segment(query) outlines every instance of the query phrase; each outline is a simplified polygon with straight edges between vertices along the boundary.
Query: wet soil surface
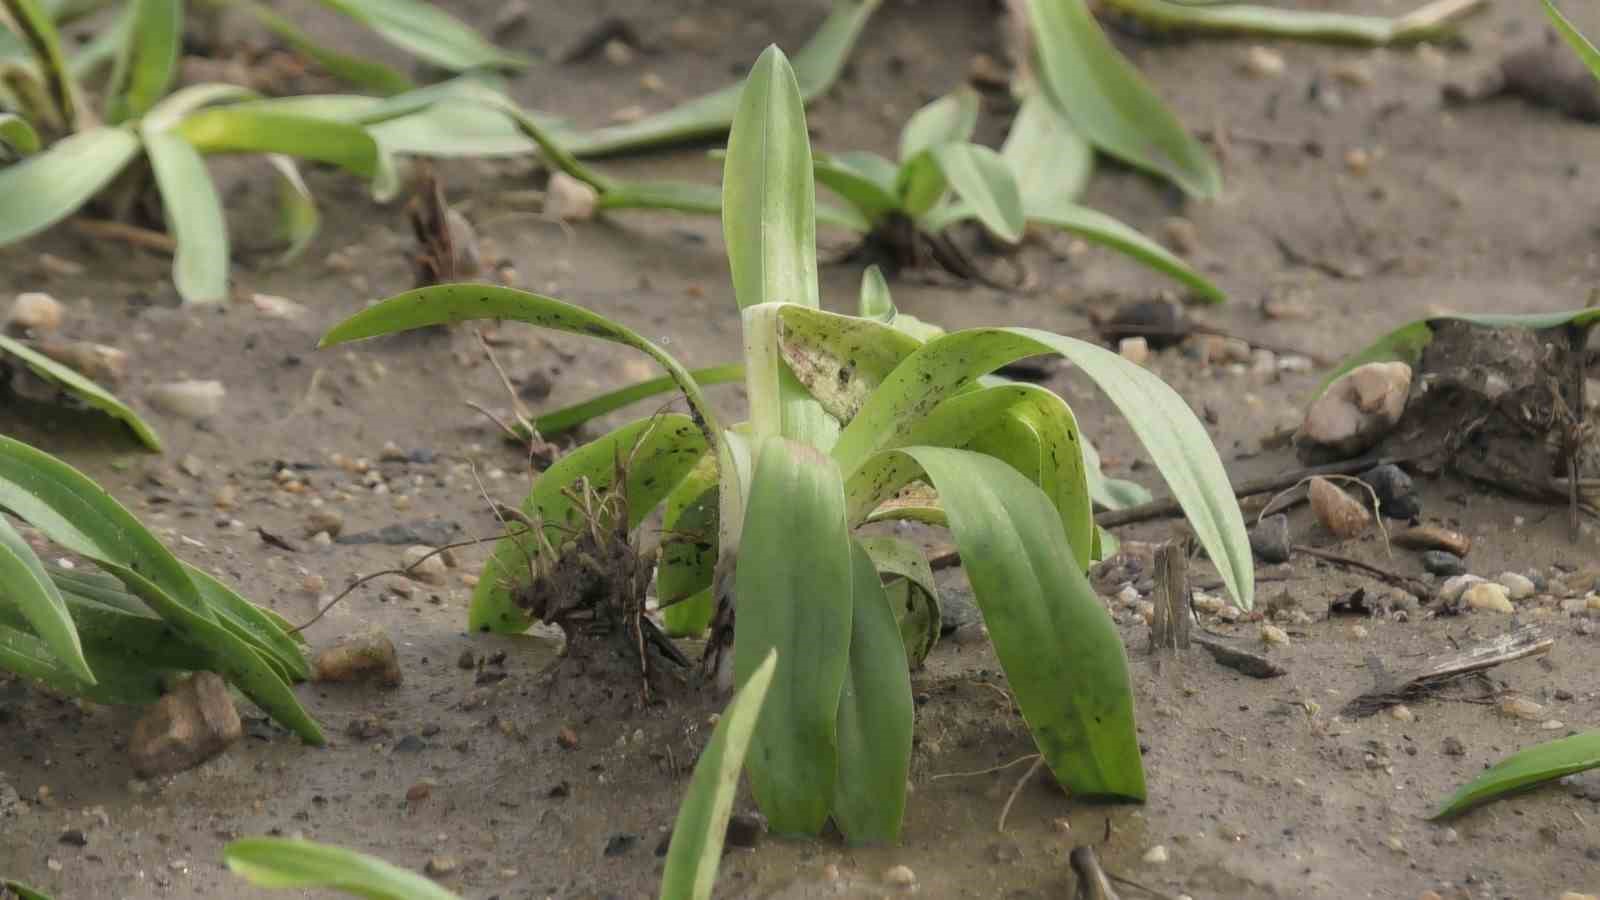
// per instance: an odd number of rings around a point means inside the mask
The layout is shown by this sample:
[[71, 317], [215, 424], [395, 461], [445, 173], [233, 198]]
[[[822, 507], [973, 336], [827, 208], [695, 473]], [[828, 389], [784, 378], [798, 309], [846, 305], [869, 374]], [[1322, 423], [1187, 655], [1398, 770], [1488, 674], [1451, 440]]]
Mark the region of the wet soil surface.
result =
[[[1421, 480], [1422, 515], [1472, 536], [1471, 571], [1533, 574], [1541, 589], [1511, 616], [1484, 612], [1444, 618], [1369, 580], [1303, 559], [1258, 571], [1290, 642], [1268, 650], [1288, 674], [1262, 682], [1221, 667], [1199, 652], [1155, 665], [1137, 602], [1116, 579], [1101, 584], [1129, 647], [1151, 800], [1141, 807], [1078, 803], [1036, 777], [1002, 814], [1032, 747], [991, 652], [971, 629], [941, 643], [914, 682], [918, 703], [912, 794], [900, 846], [854, 850], [829, 837], [730, 850], [717, 893], [727, 897], [888, 897], [887, 869], [909, 865], [925, 897], [1065, 897], [1075, 890], [1067, 851], [1091, 842], [1110, 871], [1172, 897], [1547, 897], [1600, 890], [1600, 777], [1582, 775], [1438, 825], [1425, 818], [1454, 787], [1511, 751], [1600, 723], [1599, 639], [1583, 605], [1597, 575], [1593, 529], [1569, 540], [1565, 510], [1512, 501], [1457, 480]], [[399, 688], [309, 685], [298, 693], [332, 738], [326, 750], [305, 747], [245, 707], [247, 737], [219, 758], [176, 777], [135, 781], [124, 753], [136, 712], [71, 703], [0, 676], [0, 870], [66, 898], [257, 897], [222, 868], [219, 848], [238, 835], [296, 834], [366, 850], [416, 870], [430, 863], [464, 897], [653, 897], [666, 836], [716, 700], [640, 707], [633, 690], [538, 677], [560, 649], [554, 636], [496, 637], [464, 634], [470, 578], [488, 551], [468, 548], [440, 586], [382, 578], [358, 590], [307, 632], [314, 647], [377, 624], [395, 638], [406, 680]], [[0, 297], [44, 289], [69, 305], [68, 334], [126, 349], [132, 372], [119, 390], [163, 432], [168, 452], [149, 456], [100, 420], [8, 399], [0, 427], [87, 470], [192, 561], [296, 622], [356, 576], [401, 564], [402, 543], [321, 544], [304, 536], [312, 514], [337, 513], [346, 535], [421, 524], [405, 545], [497, 533], [487, 499], [515, 504], [529, 485], [527, 459], [466, 403], [510, 405], [468, 328], [316, 352], [317, 335], [370, 300], [410, 287], [409, 234], [400, 205], [376, 206], [353, 180], [314, 173], [327, 222], [305, 263], [280, 270], [245, 263], [235, 271], [241, 292], [283, 295], [308, 308], [297, 322], [265, 317], [247, 302], [209, 309], [178, 309], [162, 257], [60, 231], [0, 252]], [[1193, 204], [1144, 176], [1102, 165], [1085, 200], [1157, 237], [1193, 223], [1192, 258], [1233, 297], [1197, 315], [1258, 345], [1337, 358], [1403, 322], [1440, 311], [1525, 312], [1580, 307], [1600, 272], [1600, 223], [1593, 204], [1600, 131], [1511, 98], [1447, 109], [1439, 87], [1539, 34], [1534, 5], [1504, 3], [1470, 23], [1459, 46], [1368, 51], [1266, 41], [1287, 63], [1278, 77], [1250, 77], [1241, 63], [1254, 41], [1115, 36], [1191, 128], [1211, 134], [1228, 182], [1220, 200]], [[632, 325], [696, 366], [733, 359], [738, 329], [716, 221], [639, 213], [561, 228], [500, 200], [530, 186], [527, 166], [515, 161], [443, 165], [448, 193], [521, 286], [581, 303]], [[727, 82], [770, 40], [797, 47], [820, 17], [822, 3], [535, 3], [527, 26], [503, 41], [540, 59], [513, 87], [526, 104], [594, 125], [632, 104], [653, 110]], [[919, 105], [961, 83], [973, 54], [1002, 55], [990, 3], [890, 0], [871, 24], [845, 78], [810, 114], [820, 148], [893, 150], [898, 124]], [[892, 285], [900, 309], [945, 325], [1018, 324], [1088, 335], [1091, 313], [1168, 289], [1162, 279], [1109, 252], [1054, 235], [1022, 253], [1037, 287], [1014, 293], [910, 275]], [[1173, 348], [1149, 362], [1199, 410], [1236, 479], [1294, 469], [1293, 451], [1263, 441], [1297, 419], [1321, 372], [1252, 373], [1246, 365], [1205, 365]], [[1373, 683], [1370, 657], [1394, 670], [1521, 624], [1538, 623], [1556, 646], [1394, 714], [1347, 720], [1337, 711]], [[542, 410], [652, 374], [639, 359], [610, 346], [504, 326], [496, 354]], [[1104, 451], [1109, 472], [1162, 490], [1136, 443], [1089, 382], [1062, 371], [1050, 377]], [[555, 53], [609, 14], [630, 22], [651, 49], [628, 62], [554, 63]], [[150, 386], [181, 378], [221, 379], [228, 391], [222, 414], [198, 424], [149, 409]], [[1417, 555], [1369, 537], [1339, 544], [1302, 507], [1291, 514], [1293, 537], [1411, 575], [1422, 572]], [[700, 149], [603, 163], [619, 173], [716, 178]], [[237, 233], [265, 230], [266, 180], [228, 170]], [[833, 264], [823, 271], [825, 306], [851, 309], [860, 268]], [[1503, 714], [1494, 699], [1507, 690], [1543, 706], [1531, 720]], [[1170, 534], [1158, 523], [1120, 529], [1131, 550]], [[1364, 616], [1329, 612], [1360, 587], [1377, 601]], [[979, 137], [1002, 135], [1004, 103], [990, 95]], [[1266, 319], [1264, 299], [1299, 303], [1310, 318]], [[1207, 619], [1209, 628], [1258, 641], [1259, 623]], [[455, 11], [485, 26], [498, 2], [455, 2]], [[77, 275], [40, 262], [45, 252], [84, 265]], [[716, 388], [717, 402], [736, 412], [738, 388]], [[343, 32], [351, 46], [383, 54], [365, 35]], [[1333, 7], [1397, 13], [1376, 0]], [[257, 528], [288, 539], [293, 551], [263, 541]], [[1122, 578], [1148, 592], [1148, 568]]]

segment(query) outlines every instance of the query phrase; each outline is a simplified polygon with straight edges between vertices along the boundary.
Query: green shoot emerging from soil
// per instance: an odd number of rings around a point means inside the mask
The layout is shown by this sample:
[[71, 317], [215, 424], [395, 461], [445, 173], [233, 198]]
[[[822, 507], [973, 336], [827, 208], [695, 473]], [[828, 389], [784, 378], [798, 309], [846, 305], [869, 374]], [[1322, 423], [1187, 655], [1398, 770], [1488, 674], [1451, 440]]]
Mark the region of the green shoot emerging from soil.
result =
[[[770, 694], [752, 734], [749, 770], [756, 801], [777, 833], [815, 835], [831, 819], [851, 843], [895, 841], [900, 829], [911, 749], [912, 707], [908, 667], [925, 653], [935, 598], [891, 605], [883, 578], [907, 577], [921, 548], [900, 540], [864, 541], [855, 530], [869, 521], [908, 517], [947, 526], [953, 534], [1000, 660], [1046, 765], [1077, 796], [1141, 800], [1145, 794], [1126, 660], [1116, 630], [1083, 574], [1097, 550], [1084, 452], [1076, 420], [1059, 396], [1034, 386], [991, 381], [988, 373], [1022, 357], [1060, 353], [1109, 394], [1161, 470], [1239, 605], [1252, 605], [1253, 577], [1244, 526], [1216, 452], [1188, 405], [1154, 375], [1093, 344], [1027, 328], [984, 328], [934, 335], [898, 320], [885, 289], [872, 291], [874, 318], [821, 311], [815, 258], [814, 173], [799, 84], [783, 53], [772, 47], [759, 60], [742, 90], [728, 146], [720, 207], [743, 331], [749, 422], [723, 426], [691, 373], [663, 350], [623, 325], [551, 298], [494, 286], [458, 283], [420, 289], [386, 300], [335, 326], [323, 339], [323, 347], [424, 326], [478, 319], [511, 319], [631, 346], [659, 362], [684, 395], [691, 414], [654, 416], [574, 450], [538, 478], [522, 512], [556, 547], [583, 517], [571, 488], [584, 476], [594, 491], [621, 490], [629, 528], [665, 503], [668, 531], [695, 534], [693, 552], [664, 551], [657, 580], [668, 628], [676, 634], [711, 632], [703, 666], [716, 684], [747, 686], [773, 650], [778, 654]], [[535, 604], [517, 602], [540, 544], [520, 534], [504, 540], [480, 578], [469, 619], [474, 630], [525, 630]]]

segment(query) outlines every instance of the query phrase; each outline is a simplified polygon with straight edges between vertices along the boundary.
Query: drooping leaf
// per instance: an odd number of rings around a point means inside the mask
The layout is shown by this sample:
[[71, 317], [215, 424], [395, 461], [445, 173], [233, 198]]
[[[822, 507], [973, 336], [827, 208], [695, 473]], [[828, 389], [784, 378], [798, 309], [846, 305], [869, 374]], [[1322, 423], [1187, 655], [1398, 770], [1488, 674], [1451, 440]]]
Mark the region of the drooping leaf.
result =
[[295, 50], [313, 60], [330, 74], [345, 81], [383, 95], [395, 94], [412, 89], [415, 85], [407, 76], [380, 62], [341, 52], [319, 43], [295, 25], [293, 21], [255, 0], [231, 0], [230, 5], [245, 10], [261, 24]]
[[10, 355], [22, 361], [35, 374], [53, 383], [90, 406], [126, 423], [140, 441], [151, 450], [159, 452], [162, 448], [161, 440], [153, 428], [134, 412], [97, 384], [70, 368], [44, 355], [13, 339], [0, 334], [0, 355]]
[[18, 156], [25, 156], [37, 152], [40, 142], [37, 134], [28, 121], [15, 113], [0, 112], [0, 149], [5, 149], [8, 153]]
[[796, 78], [781, 50], [771, 46], [760, 56], [743, 89], [729, 140], [723, 180], [723, 226], [736, 297], [741, 308], [774, 301], [817, 307], [819, 303], [815, 252], [814, 181], [803, 103]]
[[112, 180], [138, 151], [139, 141], [126, 129], [104, 127], [91, 129], [61, 140], [43, 152], [0, 170], [0, 196], [6, 199], [0, 207], [0, 246], [16, 242], [46, 229], [73, 213]]
[[1017, 184], [1006, 161], [997, 153], [989, 148], [967, 143], [946, 143], [933, 148], [931, 152], [945, 178], [958, 196], [972, 209], [975, 216], [988, 230], [1008, 243], [1015, 243], [1021, 240], [1025, 224], [1022, 199]]
[[226, 222], [221, 202], [201, 156], [187, 140], [174, 134], [146, 129], [144, 133], [144, 144], [163, 202], [168, 227], [177, 243], [173, 271], [174, 284], [186, 303], [217, 303], [228, 299], [229, 245]]
[[889, 324], [869, 319], [786, 305], [779, 311], [781, 352], [786, 367], [833, 418], [845, 424], [853, 419], [867, 399], [889, 373], [921, 345], [921, 341]]
[[814, 170], [815, 180], [847, 201], [868, 225], [869, 229], [898, 207], [898, 199], [893, 192], [893, 180], [886, 187], [851, 165], [841, 156], [819, 155], [814, 158]]
[[377, 142], [361, 127], [331, 120], [269, 112], [233, 106], [199, 109], [173, 127], [173, 132], [187, 140], [201, 153], [276, 153], [333, 164], [363, 177], [372, 177], [378, 173], [380, 161]]
[[528, 292], [486, 284], [447, 284], [407, 291], [361, 311], [332, 328], [319, 343], [320, 348], [423, 327], [482, 319], [508, 319], [630, 346], [650, 356], [669, 373], [710, 435], [720, 432], [715, 415], [693, 377], [671, 355], [627, 327], [582, 308]]
[[899, 837], [904, 811], [912, 745], [913, 703], [908, 664], [900, 627], [883, 588], [873, 559], [861, 545], [852, 543], [852, 616], [848, 651], [849, 663], [838, 703], [838, 772], [832, 795], [833, 818], [847, 842], [858, 845], [895, 842]]
[[774, 648], [778, 653], [777, 671], [753, 738], [748, 764], [753, 794], [775, 833], [816, 835], [828, 819], [839, 763], [838, 711], [848, 665], [852, 626], [852, 551], [844, 516], [844, 499], [839, 472], [831, 460], [807, 445], [772, 436], [761, 445], [755, 463], [738, 551], [736, 577], [738, 620], [734, 654], [735, 682], [744, 685]]
[[1600, 79], [1600, 51], [1568, 21], [1551, 0], [1542, 0], [1545, 12], [1557, 31], [1596, 77]]
[[369, 27], [388, 42], [426, 61], [448, 70], [458, 72], [482, 67], [521, 69], [530, 62], [523, 56], [500, 49], [482, 38], [477, 32], [436, 5], [422, 0], [320, 0], [324, 4]]
[[1453, 817], [1479, 805], [1513, 792], [1524, 790], [1555, 779], [1600, 766], [1600, 731], [1589, 731], [1540, 744], [1511, 755], [1488, 769], [1460, 789], [1431, 818], [1435, 820]]
[[910, 117], [900, 136], [898, 157], [903, 166], [924, 152], [946, 144], [968, 142], [976, 127], [979, 110], [979, 98], [977, 92], [968, 86], [951, 93], [923, 107]]
[[4, 516], [0, 514], [0, 607], [9, 604], [15, 606], [35, 634], [39, 636], [50, 652], [75, 678], [87, 684], [94, 685], [96, 678], [85, 659], [77, 630], [61, 594], [32, 549]]
[[1253, 603], [1253, 569], [1244, 523], [1224, 469], [1205, 430], [1185, 401], [1156, 375], [1094, 344], [1033, 329], [966, 329], [930, 341], [900, 363], [843, 430], [831, 453], [848, 477], [876, 451], [907, 439], [927, 413], [955, 392], [965, 389], [973, 380], [1015, 360], [1042, 353], [1060, 353], [1096, 382], [1124, 415], [1167, 482], [1236, 601], [1247, 611]]
[[1453, 30], [1459, 20], [1482, 9], [1487, 3], [1450, 3], [1448, 15], [1438, 14], [1447, 4], [1430, 3], [1406, 15], [1393, 18], [1235, 3], [1187, 3], [1168, 0], [1107, 0], [1110, 6], [1152, 25], [1188, 32], [1221, 32], [1380, 46], [1410, 43], [1437, 38]]
[[1029, 221], [1060, 228], [1123, 253], [1187, 286], [1199, 297], [1214, 303], [1226, 302], [1226, 294], [1208, 279], [1159, 244], [1112, 217], [1087, 207], [1064, 201], [1051, 208], [1033, 208], [1028, 213]]
[[899, 627], [908, 666], [912, 669], [919, 668], [938, 641], [943, 626], [938, 589], [931, 568], [921, 547], [909, 541], [888, 535], [861, 536], [856, 541], [869, 555], [880, 576], [884, 579], [886, 592]]
[[[533, 420], [534, 427], [546, 438], [562, 434], [590, 421], [640, 401], [678, 390], [677, 384], [672, 377], [664, 376], [624, 387], [566, 407], [542, 414]], [[700, 369], [688, 370], [688, 375], [702, 387], [742, 381], [744, 374], [743, 364], [732, 363]], [[512, 427], [517, 428], [521, 437], [526, 437], [516, 425]]]
[[[138, 124], [141, 133], [163, 132], [168, 130], [194, 111], [216, 103], [243, 101], [256, 101], [259, 96], [254, 90], [238, 85], [216, 82], [206, 82], [186, 86], [162, 98], [151, 107]], [[235, 109], [245, 108], [241, 102]]]
[[301, 681], [311, 678], [311, 668], [299, 648], [296, 638], [303, 642], [303, 637], [288, 634], [281, 619], [270, 611], [251, 603], [212, 575], [185, 562], [184, 567], [200, 596], [224, 626], [245, 640], [287, 674], [288, 680]]
[[[619, 459], [625, 463], [629, 528], [637, 527], [708, 452], [703, 435], [689, 416], [665, 414], [629, 424], [566, 454], [537, 477], [521, 508], [525, 517], [544, 526], [547, 541], [559, 548], [567, 530], [578, 524], [579, 507], [564, 492], [583, 478], [597, 491], [613, 488]], [[530, 582], [539, 553], [532, 535], [509, 535], [499, 541], [481, 573], [469, 610], [469, 630], [519, 634], [533, 623], [528, 613], [514, 600], [515, 589]]]
[[22, 882], [4, 878], [0, 878], [0, 884], [13, 893], [17, 895], [18, 900], [53, 900], [49, 895]]
[[709, 624], [715, 610], [710, 591], [718, 552], [718, 466], [714, 454], [706, 454], [666, 498], [662, 524], [663, 534], [656, 577], [656, 594], [663, 607], [662, 612], [665, 628], [670, 636], [699, 636]]
[[660, 893], [661, 900], [710, 900], [723, 850], [725, 835], [747, 750], [777, 666], [777, 652], [772, 650], [726, 707], [700, 757], [673, 827]]
[[1089, 11], [1084, 0], [1028, 0], [1043, 88], [1081, 134], [1098, 148], [1133, 165], [1166, 177], [1193, 196], [1210, 198], [1221, 190], [1221, 177], [1215, 161], [1186, 131], [1165, 103], [1152, 91], [1135, 68], [1115, 49]]
[[1025, 213], [1032, 219], [1038, 210], [1048, 210], [1076, 200], [1086, 185], [1093, 169], [1093, 149], [1066, 117], [1042, 91], [1034, 89], [1024, 97], [1001, 149], [1001, 154], [1010, 166], [1021, 194]]
[[[728, 132], [739, 104], [741, 86], [735, 84], [689, 101], [670, 110], [629, 123], [574, 134], [563, 143], [578, 156], [598, 156], [639, 150], [666, 144], [716, 137]], [[836, 0], [828, 16], [807, 44], [794, 55], [794, 69], [804, 101], [808, 104], [827, 90], [837, 78], [857, 38], [882, 0]]]
[[224, 862], [232, 872], [254, 885], [267, 888], [327, 888], [373, 900], [461, 900], [458, 896], [424, 876], [363, 853], [296, 838], [246, 838], [233, 841], [223, 849]]
[[114, 79], [115, 87], [108, 100], [108, 120], [114, 124], [141, 116], [166, 94], [177, 73], [178, 58], [183, 31], [184, 13], [182, 0], [133, 0], [133, 20], [117, 63], [121, 78]]
[[1145, 787], [1133, 711], [1131, 685], [1121, 641], [1100, 599], [1074, 564], [1054, 506], [1037, 488], [1004, 463], [980, 454], [943, 448], [909, 447], [888, 453], [904, 457], [925, 474], [938, 493], [995, 650], [1022, 715], [1053, 774], [1073, 796], [1143, 800]]
[[320, 215], [315, 200], [300, 174], [299, 169], [292, 158], [281, 154], [267, 154], [266, 159], [278, 174], [279, 217], [278, 235], [288, 246], [276, 260], [279, 265], [287, 264], [298, 258], [315, 237], [320, 227]]

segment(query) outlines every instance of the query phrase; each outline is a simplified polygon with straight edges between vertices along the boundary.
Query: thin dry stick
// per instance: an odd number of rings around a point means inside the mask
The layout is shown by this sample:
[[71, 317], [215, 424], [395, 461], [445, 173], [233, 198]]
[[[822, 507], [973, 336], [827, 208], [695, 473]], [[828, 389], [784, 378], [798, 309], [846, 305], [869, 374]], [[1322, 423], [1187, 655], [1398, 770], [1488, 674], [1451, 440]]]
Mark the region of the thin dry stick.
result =
[[177, 240], [167, 234], [121, 222], [79, 216], [70, 221], [74, 229], [92, 238], [120, 242], [173, 256], [177, 250]]
[[961, 772], [942, 773], [933, 775], [930, 780], [938, 780], [948, 778], [972, 777], [1000, 772], [1037, 757], [1040, 754], [1027, 754], [1004, 764], [980, 770]]
[[278, 423], [281, 425], [290, 421], [305, 411], [312, 403], [319, 388], [325, 369], [320, 367], [312, 372], [306, 391], [302, 397]]
[[997, 831], [1003, 833], [1006, 820], [1012, 806], [1023, 787], [1037, 772], [1042, 766], [1044, 762], [1042, 755], [1035, 755], [1033, 764], [1016, 783], [1001, 810], [997, 825]]
[[1434, 596], [1432, 589], [1418, 581], [1343, 555], [1320, 549], [1302, 545], [1293, 545], [1291, 549], [1293, 553], [1302, 553], [1333, 564], [1363, 572], [1410, 593], [1424, 603], [1430, 602]]

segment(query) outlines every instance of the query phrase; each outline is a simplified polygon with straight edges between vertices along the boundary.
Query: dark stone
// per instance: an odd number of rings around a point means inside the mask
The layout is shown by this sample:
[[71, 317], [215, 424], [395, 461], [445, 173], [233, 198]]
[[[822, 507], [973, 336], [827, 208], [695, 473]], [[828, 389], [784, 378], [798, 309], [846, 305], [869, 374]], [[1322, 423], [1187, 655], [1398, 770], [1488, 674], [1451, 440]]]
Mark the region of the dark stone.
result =
[[725, 835], [725, 844], [730, 847], [753, 848], [757, 846], [767, 826], [763, 818], [756, 814], [745, 813], [730, 816]]
[[1262, 562], [1270, 564], [1284, 563], [1290, 559], [1291, 545], [1288, 519], [1285, 514], [1280, 513], [1266, 518], [1249, 531], [1249, 538], [1252, 550]]
[[375, 530], [356, 534], [340, 535], [335, 542], [342, 544], [381, 544], [399, 546], [424, 545], [436, 547], [445, 545], [456, 539], [462, 528], [460, 524], [452, 521], [434, 519], [391, 525]]
[[86, 846], [88, 842], [86, 834], [80, 829], [72, 828], [65, 831], [59, 836], [59, 843], [77, 847], [82, 847]]
[[941, 620], [941, 636], [948, 636], [963, 626], [981, 624], [982, 618], [979, 610], [970, 591], [941, 586], [939, 601]]
[[617, 833], [608, 839], [603, 852], [606, 857], [616, 857], [624, 855], [631, 851], [638, 843], [640, 839], [638, 835], [623, 833]]
[[1454, 736], [1446, 736], [1442, 741], [1442, 750], [1446, 756], [1464, 756], [1466, 752], [1463, 742]]
[[400, 738], [394, 746], [394, 751], [404, 753], [413, 753], [423, 751], [427, 746], [426, 742], [419, 736], [411, 733]]
[[1468, 569], [1464, 561], [1460, 557], [1446, 551], [1438, 550], [1430, 550], [1422, 553], [1422, 561], [1424, 569], [1433, 574], [1446, 577], [1467, 574]]
[[1421, 505], [1415, 495], [1413, 481], [1409, 475], [1393, 464], [1383, 464], [1375, 467], [1360, 476], [1362, 481], [1371, 487], [1378, 498], [1380, 512], [1385, 518], [1411, 520], [1421, 515]]

